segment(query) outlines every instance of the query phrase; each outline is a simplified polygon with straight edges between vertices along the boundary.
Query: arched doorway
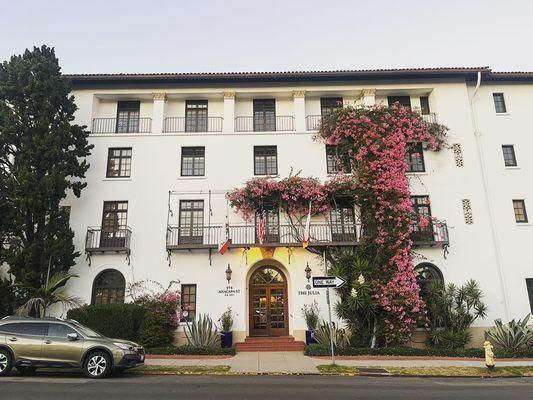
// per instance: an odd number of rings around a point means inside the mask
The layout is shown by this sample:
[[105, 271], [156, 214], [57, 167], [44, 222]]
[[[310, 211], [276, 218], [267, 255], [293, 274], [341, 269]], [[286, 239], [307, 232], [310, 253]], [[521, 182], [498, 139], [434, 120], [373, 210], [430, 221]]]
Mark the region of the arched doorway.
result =
[[249, 287], [249, 324], [250, 336], [279, 336], [288, 335], [288, 310], [287, 281], [285, 275], [277, 268], [269, 265], [265, 265], [253, 272], [250, 278]]

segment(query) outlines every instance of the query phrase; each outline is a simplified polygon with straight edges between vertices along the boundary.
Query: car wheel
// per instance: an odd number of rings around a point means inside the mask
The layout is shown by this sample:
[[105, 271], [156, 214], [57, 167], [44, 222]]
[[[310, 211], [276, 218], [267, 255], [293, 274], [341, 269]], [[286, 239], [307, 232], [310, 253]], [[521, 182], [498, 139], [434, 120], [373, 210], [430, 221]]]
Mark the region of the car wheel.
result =
[[27, 366], [19, 366], [15, 367], [19, 373], [19, 374], [24, 375], [29, 375], [34, 373], [37, 369], [37, 367]]
[[11, 354], [8, 350], [2, 349], [0, 349], [0, 376], [4, 376], [8, 374], [11, 371], [12, 367], [12, 358]]
[[108, 354], [102, 351], [98, 351], [90, 354], [87, 358], [84, 365], [84, 371], [87, 377], [94, 379], [99, 379], [104, 378], [109, 375], [109, 373], [111, 370], [111, 362], [110, 358]]

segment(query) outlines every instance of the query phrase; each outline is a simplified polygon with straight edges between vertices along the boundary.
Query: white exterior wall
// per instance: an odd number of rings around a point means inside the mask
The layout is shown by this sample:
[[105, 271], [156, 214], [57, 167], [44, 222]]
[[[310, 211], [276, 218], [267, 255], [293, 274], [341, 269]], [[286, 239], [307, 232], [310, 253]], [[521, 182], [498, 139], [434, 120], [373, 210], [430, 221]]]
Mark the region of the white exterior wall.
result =
[[[301, 170], [301, 175], [327, 180], [324, 144], [314, 141], [314, 134], [300, 129], [294, 132], [200, 133], [100, 134], [91, 134], [90, 141], [95, 146], [89, 159], [91, 167], [87, 175], [88, 186], [79, 200], [69, 197], [65, 203], [71, 205], [71, 224], [75, 232], [75, 247], [83, 253], [87, 227], [101, 225], [103, 201], [128, 200], [128, 224], [132, 229], [130, 266], [122, 254], [93, 254], [90, 268], [84, 257], [80, 257], [74, 270], [81, 278], [69, 280], [68, 289], [86, 301], [91, 302], [92, 283], [98, 273], [108, 268], [115, 268], [122, 272], [128, 283], [146, 279], [155, 280], [166, 286], [171, 280], [197, 284], [197, 313], [209, 313], [216, 321], [228, 305], [237, 313], [234, 329], [237, 339], [244, 338], [248, 329], [248, 280], [254, 264], [262, 258], [260, 249], [232, 249], [222, 257], [214, 249], [210, 266], [207, 250], [173, 251], [169, 267], [165, 245], [169, 191], [178, 192], [170, 198], [173, 212], [170, 223], [177, 224], [180, 199], [204, 199], [204, 222], [208, 220], [209, 190], [213, 191], [211, 223], [224, 224], [226, 204], [223, 195], [213, 193], [240, 186], [253, 176], [253, 145], [276, 145], [278, 150], [278, 169], [280, 178]], [[209, 99], [209, 116], [225, 116], [223, 92], [235, 92], [235, 116], [253, 116], [252, 98], [276, 98], [276, 115], [294, 115], [293, 92], [305, 90], [305, 115], [320, 115], [320, 96], [342, 96], [346, 104], [361, 103], [360, 94], [363, 89], [376, 89], [375, 103], [386, 102], [387, 95], [411, 94], [412, 106], [418, 106], [420, 95], [429, 95], [431, 111], [437, 113], [439, 121], [449, 127], [448, 144], [461, 144], [465, 166], [456, 167], [452, 149], [425, 153], [426, 173], [409, 174], [412, 195], [430, 195], [432, 216], [448, 223], [450, 242], [447, 258], [440, 247], [415, 249], [415, 264], [426, 261], [435, 264], [442, 272], [446, 283], [462, 284], [469, 279], [478, 280], [489, 308], [487, 318], [476, 323], [478, 327], [491, 326], [495, 318], [521, 317], [528, 312], [529, 304], [524, 279], [533, 276], [530, 265], [533, 257], [525, 252], [533, 234], [533, 227], [529, 224], [516, 225], [510, 199], [526, 199], [526, 206], [533, 205], [533, 189], [526, 184], [533, 162], [527, 159], [526, 149], [530, 147], [528, 109], [524, 104], [533, 105], [533, 91], [527, 86], [481, 87], [476, 104], [486, 157], [505, 276], [501, 279], [495, 249], [496, 243], [491, 233], [487, 199], [485, 195], [469, 100], [472, 89], [461, 81], [421, 82], [354, 85], [259, 88], [168, 89], [164, 116], [184, 116], [185, 99]], [[301, 339], [305, 328], [300, 308], [316, 299], [320, 303], [323, 319], [327, 318], [324, 291], [307, 296], [304, 268], [308, 262], [315, 276], [323, 274], [320, 258], [300, 248], [293, 249], [277, 248], [273, 258], [279, 262], [287, 276], [289, 293], [289, 333]], [[116, 101], [129, 94], [126, 90], [81, 90], [74, 92], [79, 109], [76, 122], [89, 125], [92, 118], [116, 116]], [[108, 147], [133, 147], [131, 178], [105, 178]], [[205, 146], [205, 177], [180, 178], [180, 150], [182, 146]], [[141, 116], [152, 117], [152, 94], [163, 90], [131, 90], [131, 96], [142, 98]], [[517, 169], [503, 168], [501, 144], [514, 144], [519, 164]], [[491, 91], [505, 92], [509, 115], [495, 116]], [[461, 199], [471, 199], [474, 224], [465, 224]], [[230, 287], [241, 292], [229, 297], [220, 292], [227, 287], [225, 271], [229, 262], [233, 271]], [[241, 223], [240, 217], [230, 212], [230, 223]], [[507, 311], [503, 291], [505, 287], [509, 304]]]

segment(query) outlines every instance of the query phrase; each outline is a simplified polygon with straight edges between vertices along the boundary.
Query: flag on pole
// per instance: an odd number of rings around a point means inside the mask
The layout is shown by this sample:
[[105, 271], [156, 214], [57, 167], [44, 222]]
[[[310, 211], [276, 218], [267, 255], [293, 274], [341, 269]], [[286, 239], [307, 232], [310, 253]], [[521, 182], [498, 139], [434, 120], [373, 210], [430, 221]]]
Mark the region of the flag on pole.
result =
[[309, 203], [309, 208], [305, 226], [305, 229], [302, 244], [303, 248], [307, 248], [309, 246], [310, 238], [310, 230], [311, 210], [311, 200]]
[[265, 213], [263, 209], [259, 214], [259, 219], [258, 223], [257, 234], [258, 240], [260, 245], [264, 244], [263, 243], [265, 231]]
[[221, 255], [224, 255], [228, 249], [231, 243], [231, 240], [229, 236], [229, 218], [227, 214], [226, 213], [225, 233], [224, 239], [218, 246], [218, 250]]

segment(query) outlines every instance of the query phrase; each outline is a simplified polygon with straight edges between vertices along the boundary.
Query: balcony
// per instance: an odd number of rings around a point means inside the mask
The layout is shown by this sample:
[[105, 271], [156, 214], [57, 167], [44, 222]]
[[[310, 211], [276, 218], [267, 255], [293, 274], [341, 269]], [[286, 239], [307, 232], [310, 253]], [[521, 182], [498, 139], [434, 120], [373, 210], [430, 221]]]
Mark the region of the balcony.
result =
[[127, 119], [119, 118], [93, 118], [91, 132], [94, 133], [150, 133], [152, 120], [151, 118], [140, 117], [138, 118], [131, 118]]
[[422, 119], [427, 123], [438, 123], [438, 121], [436, 113], [429, 113], [427, 114], [421, 114]]
[[279, 116], [263, 118], [249, 116], [235, 117], [235, 132], [242, 132], [283, 131], [287, 132], [290, 131], [294, 131], [294, 116]]
[[191, 118], [183, 117], [167, 117], [164, 121], [164, 126], [163, 131], [166, 133], [195, 132], [222, 132], [223, 121], [222, 117]]
[[[184, 249], [215, 249], [225, 238], [225, 225], [219, 225], [184, 227], [169, 225], [167, 229], [166, 247], [168, 251]], [[353, 246], [358, 245], [361, 234], [361, 224], [350, 225], [346, 224], [310, 224], [310, 246]], [[277, 225], [268, 227], [261, 246], [266, 247], [300, 247], [305, 227], [297, 227], [290, 225]], [[416, 227], [412, 234], [413, 246], [420, 247], [447, 246], [449, 243], [446, 223], [437, 223], [422, 229]], [[255, 225], [229, 225], [229, 237], [232, 241], [231, 247], [236, 248], [259, 246]]]
[[322, 116], [320, 115], [307, 115], [306, 118], [306, 127], [307, 131], [311, 131], [318, 130], [319, 127], [321, 123]]
[[131, 248], [130, 246], [132, 229], [128, 227], [110, 230], [104, 230], [100, 227], [88, 227], [87, 230], [85, 244], [85, 251], [90, 267], [91, 263], [91, 255], [95, 253], [104, 253], [108, 252], [125, 253], [129, 264], [129, 256], [131, 252]]

